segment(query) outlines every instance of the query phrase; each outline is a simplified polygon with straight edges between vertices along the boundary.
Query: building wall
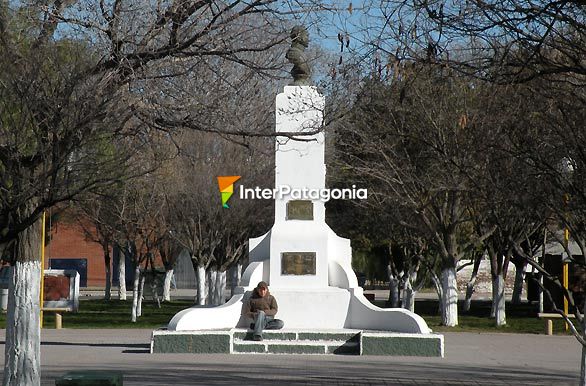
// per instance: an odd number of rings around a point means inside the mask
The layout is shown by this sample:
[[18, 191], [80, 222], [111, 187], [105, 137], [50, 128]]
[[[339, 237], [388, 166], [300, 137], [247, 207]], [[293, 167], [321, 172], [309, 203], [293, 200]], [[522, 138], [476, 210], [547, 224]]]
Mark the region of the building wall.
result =
[[56, 259], [87, 259], [87, 287], [105, 287], [105, 270], [103, 253], [102, 248], [99, 244], [87, 239], [84, 234], [83, 229], [76, 223], [60, 222], [55, 224], [51, 224], [51, 240], [45, 250], [45, 269], [50, 268], [49, 263], [51, 258]]

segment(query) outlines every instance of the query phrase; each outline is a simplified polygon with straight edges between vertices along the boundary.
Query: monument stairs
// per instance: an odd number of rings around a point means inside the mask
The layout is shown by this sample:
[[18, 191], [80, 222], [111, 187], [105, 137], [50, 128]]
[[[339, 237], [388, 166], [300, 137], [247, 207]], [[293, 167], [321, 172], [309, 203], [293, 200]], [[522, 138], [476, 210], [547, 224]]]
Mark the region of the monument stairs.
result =
[[264, 330], [262, 341], [252, 341], [252, 330], [236, 328], [234, 329], [190, 331], [182, 333], [174, 331], [158, 330], [154, 332], [151, 344], [151, 353], [160, 353], [213, 354], [217, 353], [232, 354], [307, 354], [324, 355], [331, 354], [360, 355], [409, 356], [443, 357], [444, 351], [443, 336], [434, 334], [412, 334], [352, 329], [298, 329]]

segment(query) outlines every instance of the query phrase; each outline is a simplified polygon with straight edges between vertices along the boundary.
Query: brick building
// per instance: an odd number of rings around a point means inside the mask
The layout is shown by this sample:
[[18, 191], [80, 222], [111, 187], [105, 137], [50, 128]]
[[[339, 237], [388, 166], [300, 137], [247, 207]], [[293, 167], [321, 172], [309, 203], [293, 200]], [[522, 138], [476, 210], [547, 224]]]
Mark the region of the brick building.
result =
[[45, 268], [60, 269], [76, 269], [80, 274], [80, 287], [105, 287], [105, 277], [104, 254], [101, 245], [92, 241], [86, 237], [82, 228], [77, 222], [61, 221], [53, 224], [46, 224], [50, 229], [51, 239], [45, 249]]

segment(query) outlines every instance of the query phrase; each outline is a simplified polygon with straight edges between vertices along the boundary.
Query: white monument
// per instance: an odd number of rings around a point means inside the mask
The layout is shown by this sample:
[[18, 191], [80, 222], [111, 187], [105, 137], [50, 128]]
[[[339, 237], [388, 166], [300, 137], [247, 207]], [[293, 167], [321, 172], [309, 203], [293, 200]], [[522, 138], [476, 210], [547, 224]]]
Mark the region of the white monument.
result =
[[[363, 296], [363, 292], [351, 267], [351, 251], [350, 240], [338, 237], [325, 222], [325, 206], [319, 197], [308, 198], [295, 195], [294, 191], [318, 191], [325, 188], [326, 166], [324, 162], [324, 135], [321, 131], [325, 101], [314, 87], [295, 81], [298, 85], [286, 86], [276, 99], [276, 132], [299, 133], [298, 137], [276, 136], [276, 188], [287, 186], [292, 193], [276, 198], [274, 224], [270, 231], [261, 237], [249, 239], [249, 265], [246, 269], [235, 295], [224, 305], [209, 308], [195, 307], [184, 310], [175, 315], [168, 326], [168, 330], [183, 331], [246, 327], [248, 322], [240, 315], [243, 301], [261, 280], [266, 281], [279, 306], [277, 317], [285, 322], [285, 329], [357, 329], [426, 334], [431, 332], [424, 320], [419, 316], [405, 309], [384, 309], [374, 306]], [[292, 72], [294, 77], [303, 71], [303, 64], [290, 59], [296, 65]], [[293, 47], [287, 55], [294, 54]]]

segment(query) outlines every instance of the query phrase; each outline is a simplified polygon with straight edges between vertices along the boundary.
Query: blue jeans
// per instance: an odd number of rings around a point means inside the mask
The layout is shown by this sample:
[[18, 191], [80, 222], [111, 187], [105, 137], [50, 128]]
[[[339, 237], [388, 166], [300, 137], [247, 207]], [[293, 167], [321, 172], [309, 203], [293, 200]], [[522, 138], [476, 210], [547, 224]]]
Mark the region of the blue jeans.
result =
[[264, 311], [258, 311], [257, 316], [255, 320], [255, 323], [253, 335], [262, 336], [263, 329], [267, 329], [270, 330], [275, 329], [279, 329], [283, 328], [284, 324], [283, 320], [276, 319], [272, 316], [267, 316]]

